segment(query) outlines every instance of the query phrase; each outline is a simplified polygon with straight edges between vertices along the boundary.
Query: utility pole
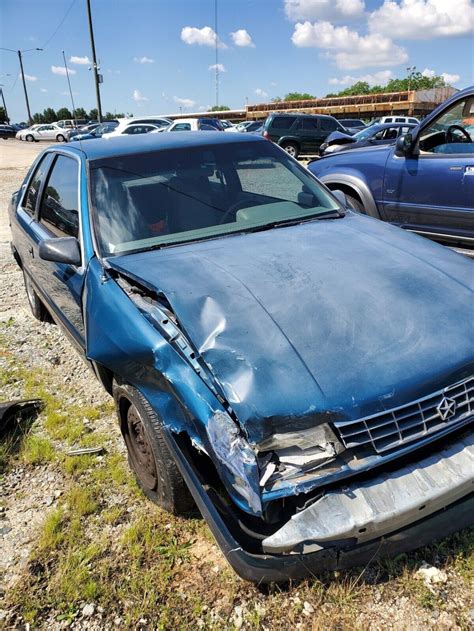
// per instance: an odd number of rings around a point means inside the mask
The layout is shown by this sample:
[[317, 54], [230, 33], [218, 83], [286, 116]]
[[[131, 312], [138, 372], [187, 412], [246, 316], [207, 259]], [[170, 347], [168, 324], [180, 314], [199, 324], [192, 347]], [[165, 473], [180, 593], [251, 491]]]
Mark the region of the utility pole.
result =
[[3, 108], [5, 112], [5, 119], [8, 124], [10, 121], [10, 119], [9, 119], [6, 105], [4, 96], [3, 89], [1, 86], [0, 89], [3, 104]]
[[88, 17], [89, 28], [91, 44], [92, 56], [92, 67], [94, 75], [96, 93], [98, 116], [98, 122], [101, 123], [102, 121], [102, 112], [100, 95], [99, 80], [98, 69], [97, 64], [93, 29], [91, 11], [90, 0], [86, 0], [87, 5]]
[[[19, 59], [20, 65], [21, 74], [23, 85], [27, 110], [29, 124], [33, 124], [33, 120], [31, 115], [26, 84], [23, 66], [22, 57], [22, 53], [33, 51], [42, 51], [42, 48], [35, 48], [23, 50], [15, 50], [1, 47], [0, 50], [3, 50], [17, 54]], [[3, 97], [3, 90], [2, 95]]]
[[31, 114], [26, 84], [24, 73], [22, 58], [22, 53], [19, 49], [17, 52], [18, 54], [23, 85], [28, 117], [28, 121], [30, 125], [34, 122], [33, 121]]
[[217, 4], [218, 0], [215, 0], [215, 80], [216, 108], [219, 104], [219, 76], [218, 53], [218, 42], [219, 44], [218, 35], [218, 6]]

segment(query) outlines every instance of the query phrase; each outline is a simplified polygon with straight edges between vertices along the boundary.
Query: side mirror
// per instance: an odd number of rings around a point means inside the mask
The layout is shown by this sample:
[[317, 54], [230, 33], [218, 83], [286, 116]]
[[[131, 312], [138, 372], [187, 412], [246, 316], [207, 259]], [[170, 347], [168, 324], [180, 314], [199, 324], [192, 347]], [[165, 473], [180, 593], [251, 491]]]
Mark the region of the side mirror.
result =
[[62, 237], [60, 238], [46, 239], [39, 242], [39, 256], [42, 260], [68, 264], [76, 266], [81, 266], [81, 255], [78, 240], [74, 237]]
[[412, 154], [412, 149], [413, 140], [411, 132], [401, 136], [397, 139], [396, 144], [395, 155], [402, 157], [406, 157]]
[[333, 195], [339, 202], [343, 207], [343, 208], [347, 208], [349, 205], [347, 198], [344, 192], [338, 189], [331, 191]]

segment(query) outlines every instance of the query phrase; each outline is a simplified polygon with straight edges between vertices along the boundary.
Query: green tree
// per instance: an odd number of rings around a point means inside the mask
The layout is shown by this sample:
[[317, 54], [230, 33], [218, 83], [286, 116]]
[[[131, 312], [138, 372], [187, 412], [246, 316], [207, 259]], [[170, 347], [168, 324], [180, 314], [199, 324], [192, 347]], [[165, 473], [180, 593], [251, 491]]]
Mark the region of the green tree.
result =
[[53, 108], [49, 107], [44, 110], [42, 115], [40, 115], [42, 119], [42, 120], [38, 122], [45, 123], [51, 123], [56, 121], [60, 119], [59, 112], [57, 114]]
[[83, 119], [87, 119], [87, 113], [85, 109], [81, 107], [75, 109], [75, 114], [76, 118]]
[[8, 120], [7, 118], [5, 109], [2, 107], [0, 107], [0, 122], [3, 122]]
[[208, 110], [211, 112], [222, 111], [230, 111], [230, 107], [229, 107], [225, 105], [217, 105], [212, 107]]
[[396, 92], [411, 90], [421, 90], [442, 87], [446, 87], [446, 82], [442, 76], [427, 77], [418, 71], [404, 78], [391, 80], [384, 86], [377, 85], [371, 86], [366, 82], [360, 81], [344, 89], [337, 93], [326, 94], [326, 98], [368, 94]]
[[87, 118], [88, 118], [91, 120], [97, 120], [98, 118], [98, 111], [96, 108], [92, 108], [94, 109], [91, 109]]
[[287, 94], [286, 94], [283, 100], [285, 101], [289, 101], [306, 100], [315, 99], [316, 97], [310, 94], [305, 92], [301, 93], [297, 92], [291, 92]]
[[57, 118], [57, 120], [72, 119], [72, 115], [71, 111], [67, 108], [63, 107], [58, 110], [56, 114]]

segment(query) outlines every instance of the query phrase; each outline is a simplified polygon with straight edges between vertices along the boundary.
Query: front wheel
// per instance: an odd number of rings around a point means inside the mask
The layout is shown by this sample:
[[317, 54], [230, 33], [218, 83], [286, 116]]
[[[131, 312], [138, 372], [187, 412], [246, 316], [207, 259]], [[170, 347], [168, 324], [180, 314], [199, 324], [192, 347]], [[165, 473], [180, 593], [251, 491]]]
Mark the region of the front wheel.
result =
[[366, 214], [365, 210], [361, 202], [356, 198], [350, 195], [346, 194], [346, 198], [349, 206], [354, 210], [360, 213], [365, 214]]
[[140, 487], [147, 497], [155, 503], [169, 512], [176, 514], [185, 514], [191, 512], [194, 507], [193, 499], [166, 444], [161, 420], [158, 415], [141, 393], [134, 387], [126, 383], [120, 384], [114, 381], [113, 386], [113, 394], [119, 419], [121, 431], [127, 448], [129, 465], [134, 473]]
[[30, 142], [34, 142], [35, 139], [34, 138], [31, 134], [28, 134], [26, 137], [26, 141]]
[[299, 154], [299, 149], [297, 145], [295, 143], [291, 142], [284, 142], [281, 146], [289, 155], [295, 158], [297, 158]]

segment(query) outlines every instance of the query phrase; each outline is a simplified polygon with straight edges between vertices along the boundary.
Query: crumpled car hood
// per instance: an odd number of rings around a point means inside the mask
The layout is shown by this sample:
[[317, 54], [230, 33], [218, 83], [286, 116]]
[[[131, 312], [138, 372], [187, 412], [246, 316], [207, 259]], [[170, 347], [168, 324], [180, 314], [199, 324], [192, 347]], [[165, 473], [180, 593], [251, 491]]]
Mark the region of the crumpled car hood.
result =
[[110, 266], [165, 294], [184, 330], [215, 376], [251, 442], [258, 443], [274, 433], [306, 428], [334, 418], [354, 419], [399, 405], [457, 381], [472, 373], [474, 356], [473, 282], [474, 266], [471, 261], [443, 247], [372, 219], [349, 213], [342, 219], [312, 221], [311, 223], [108, 259]]
[[325, 141], [329, 145], [335, 142], [353, 143], [357, 141], [349, 134], [338, 131], [334, 131], [329, 134]]

